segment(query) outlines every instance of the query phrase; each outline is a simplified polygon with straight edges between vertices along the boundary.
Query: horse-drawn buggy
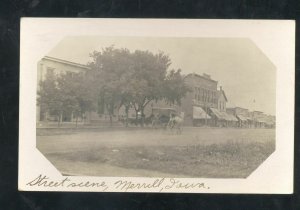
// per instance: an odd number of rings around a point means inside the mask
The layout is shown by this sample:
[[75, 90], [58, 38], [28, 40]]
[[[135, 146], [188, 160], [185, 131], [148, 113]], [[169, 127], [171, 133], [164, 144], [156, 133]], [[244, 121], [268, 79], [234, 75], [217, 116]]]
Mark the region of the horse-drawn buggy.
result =
[[174, 129], [181, 133], [181, 125], [183, 121], [184, 115], [184, 114], [182, 111], [179, 115], [176, 110], [172, 108], [152, 108], [152, 127], [156, 129], [157, 128], [161, 128], [173, 130]]

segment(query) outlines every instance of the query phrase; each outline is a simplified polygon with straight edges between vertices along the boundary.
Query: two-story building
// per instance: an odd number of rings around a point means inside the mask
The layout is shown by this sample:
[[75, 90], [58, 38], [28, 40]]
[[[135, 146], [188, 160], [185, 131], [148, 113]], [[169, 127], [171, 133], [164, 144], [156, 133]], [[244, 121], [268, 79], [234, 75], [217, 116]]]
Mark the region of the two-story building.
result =
[[211, 122], [211, 117], [208, 113], [210, 107], [217, 108], [218, 106], [217, 88], [218, 82], [212, 79], [211, 79], [210, 75], [205, 74], [201, 75], [193, 73], [187, 75], [184, 79], [185, 83], [189, 86], [191, 90], [182, 100], [181, 104], [182, 110], [185, 114], [185, 118], [184, 121], [186, 125], [209, 125]]
[[[40, 85], [39, 87], [40, 82], [45, 80], [46, 78], [47, 73], [51, 72], [57, 74], [69, 74], [76, 73], [85, 72], [89, 69], [88, 66], [77, 63], [64, 60], [52, 57], [46, 56], [45, 56], [38, 62], [37, 67], [37, 84], [38, 84], [37, 88], [38, 92], [40, 89]], [[42, 121], [56, 121], [57, 119], [47, 110], [41, 105], [37, 105], [36, 114], [36, 119], [37, 123], [38, 123]], [[72, 113], [64, 113], [62, 117], [63, 122], [64, 121], [72, 121]]]
[[220, 86], [220, 88], [217, 92], [218, 103], [216, 104], [218, 105], [217, 108], [211, 107], [210, 110], [209, 114], [212, 116], [212, 126], [221, 127], [236, 127], [237, 125], [238, 120], [237, 119], [234, 115], [231, 114], [226, 112], [226, 104], [228, 101], [225, 92], [222, 88], [222, 86]]
[[[85, 65], [65, 60], [49, 56], [45, 56], [38, 62], [37, 67], [37, 83], [38, 85], [37, 90], [39, 91], [40, 88], [39, 83], [46, 79], [47, 72], [52, 72], [58, 75], [61, 74], [70, 74], [71, 77], [73, 73], [81, 73], [79, 72], [85, 73], [90, 68], [86, 65]], [[84, 113], [84, 117], [78, 120], [83, 123], [105, 124], [109, 124], [109, 116], [105, 110], [103, 110], [103, 113], [92, 112]], [[39, 125], [44, 122], [58, 121], [57, 117], [49, 112], [46, 108], [41, 105], [37, 104], [36, 111], [36, 121]], [[60, 120], [63, 122], [72, 122], [76, 120], [73, 116], [73, 112], [64, 112]], [[118, 114], [116, 109], [116, 115], [112, 118], [115, 123], [118, 119]]]

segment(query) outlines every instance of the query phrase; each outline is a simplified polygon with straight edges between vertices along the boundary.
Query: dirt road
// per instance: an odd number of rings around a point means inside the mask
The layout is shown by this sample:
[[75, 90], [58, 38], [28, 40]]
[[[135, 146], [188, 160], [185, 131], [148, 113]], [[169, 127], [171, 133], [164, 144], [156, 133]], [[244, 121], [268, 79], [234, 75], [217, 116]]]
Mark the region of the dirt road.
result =
[[93, 131], [82, 131], [78, 133], [64, 135], [42, 136], [37, 136], [37, 148], [44, 153], [61, 152], [72, 151], [77, 150], [82, 151], [91, 148], [104, 147], [111, 147], [115, 146], [120, 147], [145, 146], [149, 146], [186, 145], [203, 144], [203, 145], [224, 143], [230, 141], [257, 141], [264, 142], [270, 140], [275, 139], [275, 129], [239, 129], [205, 128], [184, 128], [182, 134], [180, 135], [173, 134], [168, 131], [162, 130], [149, 130], [151, 129], [143, 130], [135, 130], [105, 131], [97, 132], [97, 130]]
[[110, 176], [137, 176], [160, 177], [184, 177], [193, 176], [216, 177], [244, 177], [248, 175], [273, 151], [275, 139], [275, 130], [267, 129], [232, 129], [210, 128], [184, 128], [183, 132], [180, 136], [163, 130], [137, 129], [106, 131], [82, 131], [61, 135], [37, 136], [37, 147], [61, 173], [69, 175]]

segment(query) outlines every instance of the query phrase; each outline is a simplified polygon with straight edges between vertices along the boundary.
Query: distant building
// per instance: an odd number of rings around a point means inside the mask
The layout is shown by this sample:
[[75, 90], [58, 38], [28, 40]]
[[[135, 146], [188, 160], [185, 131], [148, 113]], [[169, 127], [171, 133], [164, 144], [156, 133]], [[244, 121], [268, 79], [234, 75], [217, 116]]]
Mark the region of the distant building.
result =
[[234, 115], [238, 120], [238, 127], [247, 128], [251, 127], [252, 125], [252, 119], [250, 114], [248, 110], [249, 109], [247, 109], [240, 107], [236, 107], [232, 108], [228, 108], [226, 109], [227, 113]]
[[252, 113], [251, 111], [252, 120], [253, 118], [253, 123], [254, 127], [259, 128], [275, 128], [276, 124], [276, 120], [275, 116], [264, 114], [263, 112], [259, 111], [253, 111]]
[[227, 108], [227, 113], [234, 115], [238, 120], [238, 127], [245, 128], [274, 128], [276, 123], [276, 119], [275, 116], [269, 115], [267, 115], [260, 111], [253, 111], [251, 112], [247, 109], [240, 107], [236, 107], [232, 108]]
[[212, 117], [211, 124], [212, 126], [221, 127], [236, 127], [237, 125], [237, 118], [233, 115], [229, 113], [226, 112], [226, 104], [228, 101], [225, 92], [222, 88], [222, 86], [220, 86], [220, 90], [217, 91], [218, 105], [217, 109], [212, 107], [209, 109], [209, 113]]

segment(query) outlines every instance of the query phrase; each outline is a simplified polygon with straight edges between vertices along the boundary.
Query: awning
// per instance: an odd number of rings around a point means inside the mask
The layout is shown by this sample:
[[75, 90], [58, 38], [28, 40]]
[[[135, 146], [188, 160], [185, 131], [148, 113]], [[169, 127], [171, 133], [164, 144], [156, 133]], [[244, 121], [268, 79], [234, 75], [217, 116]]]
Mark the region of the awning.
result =
[[227, 120], [227, 117], [225, 112], [223, 112], [223, 113], [219, 111], [219, 110], [214, 108], [210, 108], [210, 109], [215, 116], [219, 119], [223, 120]]
[[248, 117], [241, 115], [237, 115], [237, 118], [242, 121], [247, 121], [248, 119]]
[[228, 121], [238, 121], [238, 119], [234, 116], [230, 114], [226, 113]]
[[274, 122], [270, 120], [266, 120], [265, 124], [266, 123], [268, 125], [275, 125], [275, 123]]
[[193, 119], [211, 119], [211, 118], [201, 107], [193, 106]]
[[263, 118], [256, 118], [255, 121], [261, 123], [267, 123], [267, 120]]

